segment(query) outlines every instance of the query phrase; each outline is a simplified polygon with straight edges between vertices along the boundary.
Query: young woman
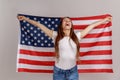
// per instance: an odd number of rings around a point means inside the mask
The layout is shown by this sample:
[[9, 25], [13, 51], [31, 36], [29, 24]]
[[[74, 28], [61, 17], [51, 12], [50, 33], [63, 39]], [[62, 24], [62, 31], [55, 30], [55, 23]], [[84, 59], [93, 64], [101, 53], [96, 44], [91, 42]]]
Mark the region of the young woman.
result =
[[75, 33], [74, 31], [72, 22], [70, 18], [69, 17], [65, 17], [62, 19], [61, 20], [59, 27], [58, 25], [58, 30], [57, 32], [49, 29], [47, 27], [40, 23], [36, 21], [29, 19], [24, 16], [18, 16], [16, 17], [20, 20], [24, 20], [32, 24], [37, 27], [38, 27], [46, 33], [49, 37], [53, 39], [55, 46], [55, 48], [56, 58], [54, 67], [53, 80], [78, 80], [79, 78], [76, 62], [78, 59], [79, 61], [79, 48], [80, 48], [79, 44], [81, 39], [89, 32], [95, 27], [103, 23], [108, 22], [112, 20], [113, 19], [109, 16], [105, 18], [100, 20], [101, 21], [96, 21], [96, 22], [91, 24], [86, 28], [82, 31], [80, 33], [80, 31]]

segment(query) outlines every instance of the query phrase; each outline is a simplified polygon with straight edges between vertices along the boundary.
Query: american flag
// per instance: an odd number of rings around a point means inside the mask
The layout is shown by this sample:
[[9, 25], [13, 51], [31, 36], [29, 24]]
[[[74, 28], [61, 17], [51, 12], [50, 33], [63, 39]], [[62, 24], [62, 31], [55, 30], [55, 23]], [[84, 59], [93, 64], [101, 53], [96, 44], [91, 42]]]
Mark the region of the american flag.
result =
[[[54, 52], [54, 45], [52, 39], [50, 38], [42, 31], [37, 27], [23, 20], [24, 21], [20, 21], [20, 34], [18, 46], [17, 61], [17, 72], [22, 72], [41, 73], [53, 73], [53, 67], [55, 63]], [[98, 26], [97, 26], [92, 30], [81, 40], [80, 45], [80, 59], [79, 63], [77, 60], [78, 72], [81, 73], [111, 73], [113, 72], [112, 67], [112, 40], [111, 38], [112, 34], [111, 25], [112, 27], [112, 22], [107, 22]], [[101, 15], [94, 16], [80, 17], [71, 17], [72, 23], [73, 21], [74, 30], [77, 31], [81, 31], [86, 28], [86, 27], [92, 23], [104, 18], [107, 16], [112, 16], [109, 14], [105, 14]], [[18, 14], [18, 15], [22, 15], [27, 17], [28, 18], [36, 21], [42, 24], [43, 24], [50, 29], [53, 30], [57, 31], [57, 30], [60, 20], [63, 17], [45, 17], [22, 14]]]

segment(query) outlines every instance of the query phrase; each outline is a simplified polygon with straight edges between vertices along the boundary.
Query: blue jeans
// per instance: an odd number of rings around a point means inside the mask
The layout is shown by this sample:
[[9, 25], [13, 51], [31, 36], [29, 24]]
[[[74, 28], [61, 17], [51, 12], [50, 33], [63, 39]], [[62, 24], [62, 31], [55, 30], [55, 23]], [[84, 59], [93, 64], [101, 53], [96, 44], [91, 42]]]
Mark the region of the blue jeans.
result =
[[79, 80], [79, 76], [78, 72], [77, 65], [73, 67], [73, 68], [65, 70], [61, 69], [56, 66], [54, 66], [53, 80]]

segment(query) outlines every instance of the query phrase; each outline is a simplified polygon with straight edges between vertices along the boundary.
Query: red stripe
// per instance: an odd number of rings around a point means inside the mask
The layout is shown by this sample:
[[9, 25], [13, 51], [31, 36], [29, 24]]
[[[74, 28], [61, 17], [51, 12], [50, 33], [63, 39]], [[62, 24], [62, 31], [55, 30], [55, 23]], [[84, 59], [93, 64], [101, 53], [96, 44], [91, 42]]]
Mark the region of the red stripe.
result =
[[109, 14], [106, 14], [102, 15], [93, 16], [83, 17], [79, 17], [71, 18], [71, 20], [89, 20], [98, 19], [102, 19], [108, 16], [112, 16]]
[[95, 51], [91, 51], [85, 52], [80, 52], [80, 56], [81, 56], [94, 55], [111, 55], [112, 54], [112, 50], [99, 50]]
[[[106, 24], [102, 24], [95, 27], [94, 29], [99, 29], [107, 27], [109, 27], [113, 24], [110, 22]], [[90, 25], [74, 25], [74, 27], [73, 25], [74, 29], [82, 29], [82, 30], [86, 28], [86, 27]]]
[[81, 73], [102, 73], [104, 72], [107, 73], [105, 72], [109, 73], [113, 73], [113, 70], [111, 69], [78, 69], [78, 72]]
[[[113, 70], [111, 69], [78, 69], [78, 72], [81, 73], [102, 73], [104, 72], [107, 73], [105, 72], [109, 73], [113, 73]], [[53, 73], [53, 70], [42, 70], [38, 69], [40, 70], [36, 69], [30, 69], [22, 68], [18, 68], [18, 72], [24, 72], [37, 73]]]
[[112, 41], [99, 41], [99, 42], [87, 43], [80, 43], [80, 47], [87, 47], [100, 46], [111, 45], [112, 43]]
[[42, 70], [38, 69], [40, 70], [34, 69], [30, 69], [26, 68], [28, 69], [24, 68], [18, 68], [18, 72], [24, 72], [37, 73], [53, 73], [53, 70]]
[[101, 60], [103, 59], [99, 60], [83, 60], [77, 61], [77, 64], [83, 65], [86, 64], [112, 64], [112, 60], [111, 59]]
[[22, 59], [20, 57], [19, 62], [20, 63], [26, 64], [37, 65], [41, 65], [48, 66], [52, 66], [56, 63], [53, 61], [36, 61], [34, 60]]
[[35, 56], [43, 56], [44, 57], [45, 56], [50, 57], [55, 55], [55, 53], [53, 52], [41, 52], [29, 50], [20, 49], [20, 54], [23, 54]]
[[97, 38], [105, 36], [109, 36], [109, 38], [112, 34], [112, 31], [110, 31], [108, 32], [96, 33], [91, 34], [87, 34], [84, 38]]
[[[51, 66], [52, 66], [56, 63], [53, 61], [36, 61], [34, 60], [22, 59], [20, 57], [19, 62], [20, 63], [25, 64], [38, 65]], [[112, 60], [111, 59], [109, 60], [83, 60], [77, 61], [77, 64], [82, 64], [80, 65], [85, 64], [112, 64]]]
[[[55, 56], [53, 54], [55, 53], [49, 52], [39, 52], [35, 51], [27, 50], [20, 49], [20, 54], [22, 54], [34, 56], [42, 56], [45, 57], [43, 56], [47, 57], [45, 56], [50, 57]], [[80, 52], [80, 56], [94, 55], [111, 55], [112, 54], [112, 50], [99, 50], [97, 51], [92, 51], [84, 52]]]

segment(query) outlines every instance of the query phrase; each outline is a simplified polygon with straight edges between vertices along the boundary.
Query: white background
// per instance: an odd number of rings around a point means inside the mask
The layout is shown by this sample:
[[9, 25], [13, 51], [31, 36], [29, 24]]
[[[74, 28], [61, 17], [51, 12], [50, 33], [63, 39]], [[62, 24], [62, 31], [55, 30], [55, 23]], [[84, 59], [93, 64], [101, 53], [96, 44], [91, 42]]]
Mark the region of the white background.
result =
[[34, 73], [17, 73], [16, 71], [16, 67], [17, 49], [18, 40], [19, 28], [19, 23], [16, 17], [18, 13], [35, 15], [38, 16], [62, 16], [78, 17], [85, 16], [90, 16], [109, 13], [110, 14], [113, 16], [113, 24], [112, 29], [113, 33], [112, 34], [113, 44], [112, 42], [113, 50], [113, 56], [112, 54], [113, 60], [113, 67], [114, 73], [90, 73], [84, 73], [79, 74], [80, 78], [79, 80], [119, 80], [120, 78], [120, 48], [119, 50], [120, 44], [120, 8], [119, 10], [120, 4], [120, 0], [0, 0], [0, 80], [52, 80], [52, 74]]

